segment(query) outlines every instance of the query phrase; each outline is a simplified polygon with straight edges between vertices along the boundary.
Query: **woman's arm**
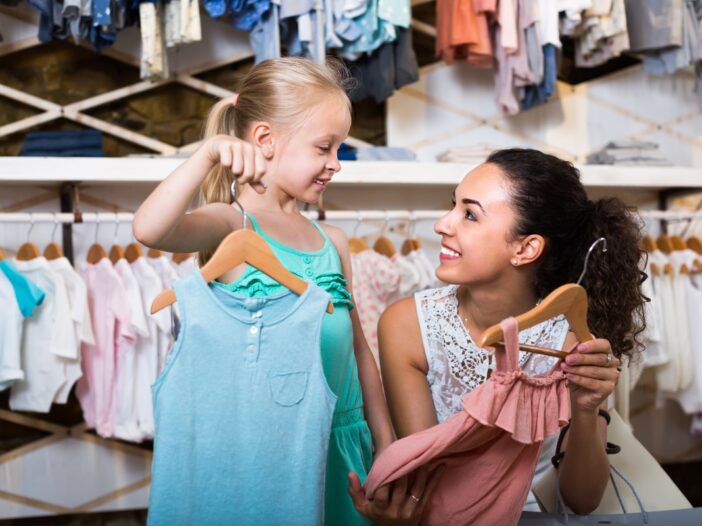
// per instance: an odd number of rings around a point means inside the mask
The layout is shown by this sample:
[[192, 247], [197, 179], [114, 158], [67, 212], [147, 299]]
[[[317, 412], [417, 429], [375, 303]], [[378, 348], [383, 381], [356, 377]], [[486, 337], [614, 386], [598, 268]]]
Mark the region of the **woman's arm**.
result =
[[[393, 440], [393, 432], [377, 365], [365, 338], [357, 311], [355, 309], [350, 312], [353, 327], [354, 351], [357, 363], [359, 379], [363, 395], [365, 416], [369, 426], [373, 440], [376, 453], [387, 447]], [[352, 271], [348, 246], [348, 241], [343, 230], [324, 224], [324, 229], [334, 244], [340, 257], [342, 271], [347, 281], [347, 289], [352, 292]]]
[[[568, 356], [562, 366], [568, 377], [570, 389], [571, 407], [571, 425], [564, 439], [562, 450], [565, 454], [558, 470], [561, 493], [567, 506], [577, 514], [588, 514], [595, 510], [602, 499], [608, 480], [610, 469], [606, 453], [606, 421], [598, 415], [598, 408], [607, 409], [607, 397], [613, 392], [619, 375], [617, 368], [621, 362], [613, 356], [609, 364], [607, 356], [612, 354], [610, 342], [603, 339], [596, 339], [579, 345], [575, 352]], [[572, 346], [576, 341], [570, 333], [565, 348]]]
[[414, 297], [409, 297], [394, 303], [382, 315], [379, 324], [379, 344], [381, 368], [384, 385], [394, 429], [400, 438], [428, 428], [438, 423], [429, 385], [427, 379], [428, 367], [417, 316]]
[[133, 231], [136, 239], [147, 246], [174, 252], [191, 252], [214, 249], [219, 243], [234, 227], [233, 222], [240, 223], [239, 219], [227, 203], [214, 203], [203, 206], [188, 214], [187, 210], [209, 172], [217, 163], [230, 168], [241, 183], [257, 184], [265, 171], [266, 163], [261, 151], [234, 137], [219, 135], [205, 141], [195, 153], [179, 166], [149, 195], [136, 212], [133, 222]]
[[[415, 308], [414, 298], [406, 298], [390, 306], [382, 316], [379, 323], [379, 340], [381, 367], [384, 384], [396, 433], [401, 437], [426, 429], [436, 424], [437, 420], [429, 386], [426, 377], [428, 368], [425, 356]], [[419, 524], [425, 506], [443, 474], [443, 467], [439, 467], [430, 472], [424, 466], [413, 473], [378, 489], [372, 501], [367, 500], [358, 480], [352, 476], [350, 490], [356, 509], [379, 525], [407, 526]]]

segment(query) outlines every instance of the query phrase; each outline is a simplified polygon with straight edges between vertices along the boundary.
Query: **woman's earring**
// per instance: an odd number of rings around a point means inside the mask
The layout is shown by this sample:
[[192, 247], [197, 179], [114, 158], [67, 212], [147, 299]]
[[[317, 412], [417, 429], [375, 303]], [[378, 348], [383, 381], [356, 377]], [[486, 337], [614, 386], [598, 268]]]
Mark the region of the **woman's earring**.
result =
[[512, 265], [516, 267], [517, 265], [518, 267], [518, 260], [516, 258], [512, 258], [514, 259], [510, 259], [512, 260], [510, 261]]

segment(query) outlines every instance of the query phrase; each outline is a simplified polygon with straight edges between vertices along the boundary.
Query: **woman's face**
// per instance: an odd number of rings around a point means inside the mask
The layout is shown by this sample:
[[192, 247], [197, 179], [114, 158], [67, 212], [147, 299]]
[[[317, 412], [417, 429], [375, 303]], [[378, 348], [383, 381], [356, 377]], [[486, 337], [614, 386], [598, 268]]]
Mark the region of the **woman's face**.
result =
[[519, 241], [511, 238], [516, 219], [516, 215], [510, 205], [509, 182], [496, 165], [484, 163], [467, 174], [455, 190], [453, 208], [435, 224], [435, 232], [441, 236], [440, 265], [435, 272], [438, 278], [448, 283], [477, 285], [491, 283], [511, 269], [510, 259], [513, 258], [519, 246]]

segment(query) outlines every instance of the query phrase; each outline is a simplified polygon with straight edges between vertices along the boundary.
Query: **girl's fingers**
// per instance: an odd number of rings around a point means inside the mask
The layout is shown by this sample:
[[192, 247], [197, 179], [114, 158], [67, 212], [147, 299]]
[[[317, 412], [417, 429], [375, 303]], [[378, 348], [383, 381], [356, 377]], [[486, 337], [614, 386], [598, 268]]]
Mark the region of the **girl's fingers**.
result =
[[232, 142], [230, 146], [233, 158], [231, 168], [233, 174], [238, 178], [242, 173], [243, 169], [242, 146], [240, 142], [236, 141], [237, 142]]
[[392, 483], [384, 485], [377, 489], [373, 497], [373, 503], [374, 507], [381, 509], [385, 509], [389, 506], [390, 502], [390, 487]]
[[232, 163], [232, 155], [231, 150], [229, 144], [224, 144], [219, 147], [218, 151], [219, 161], [222, 166], [227, 167], [231, 167]]
[[392, 490], [392, 495], [390, 503], [392, 507], [393, 505], [396, 509], [400, 509], [404, 503], [404, 501], [408, 498], [407, 493], [407, 476], [404, 476], [395, 481]]
[[349, 486], [348, 491], [352, 499], [354, 506], [359, 513], [361, 513], [365, 510], [367, 502], [364, 492], [357, 474], [350, 472], [348, 476], [349, 482]]

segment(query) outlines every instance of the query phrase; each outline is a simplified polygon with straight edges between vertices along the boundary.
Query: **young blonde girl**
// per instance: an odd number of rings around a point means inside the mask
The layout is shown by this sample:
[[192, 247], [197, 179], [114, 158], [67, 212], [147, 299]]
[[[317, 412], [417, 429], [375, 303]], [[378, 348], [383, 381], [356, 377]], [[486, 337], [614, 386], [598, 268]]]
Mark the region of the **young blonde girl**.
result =
[[[235, 179], [239, 187], [238, 199], [250, 219], [249, 224], [266, 239], [277, 256], [291, 271], [319, 285], [332, 295], [335, 310], [323, 320], [321, 352], [327, 383], [338, 398], [334, 415], [328, 455], [325, 501], [326, 525], [365, 524], [367, 520], [357, 513], [347, 492], [347, 474], [354, 471], [362, 476], [369, 470], [374, 448], [380, 450], [392, 442], [392, 432], [378, 371], [351, 303], [351, 269], [346, 237], [340, 229], [307, 220], [299, 211], [298, 202], [315, 204], [340, 168], [336, 152], [349, 131], [351, 120], [350, 104], [343, 87], [343, 71], [332, 64], [319, 65], [304, 59], [285, 58], [258, 63], [243, 79], [236, 97], [217, 102], [208, 117], [204, 142], [199, 149], [160, 184], [136, 212], [133, 225], [135, 237], [145, 245], [173, 252], [198, 252], [204, 262], [227, 234], [242, 227], [242, 214], [233, 202], [230, 186]], [[223, 275], [215, 285], [248, 296], [269, 295], [283, 287], [258, 270], [240, 267]], [[203, 205], [188, 213], [192, 200], [200, 192]], [[285, 495], [270, 495], [270, 499], [285, 499]]]

